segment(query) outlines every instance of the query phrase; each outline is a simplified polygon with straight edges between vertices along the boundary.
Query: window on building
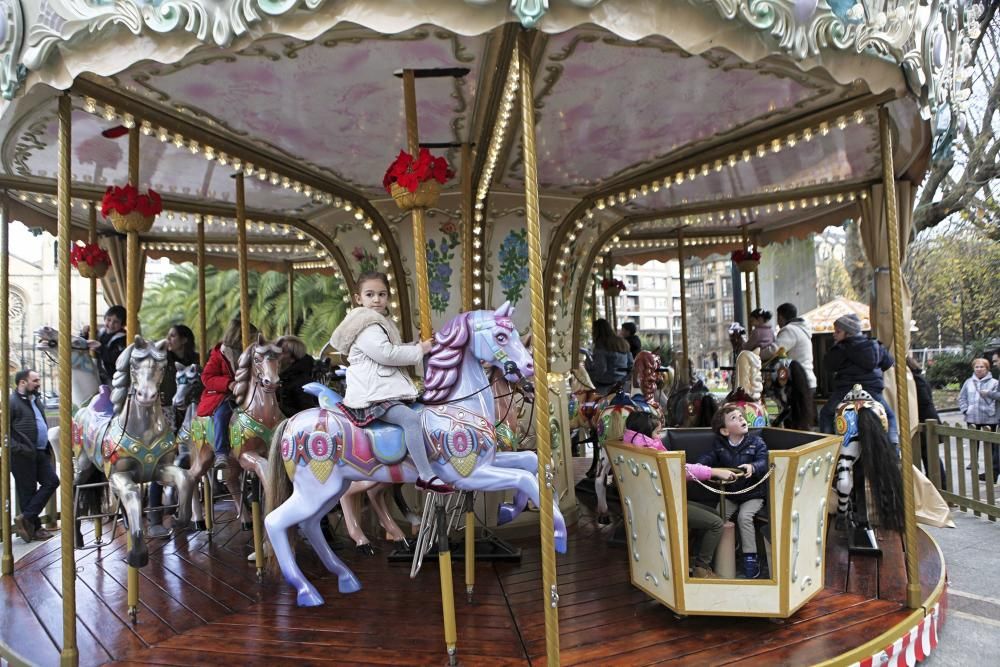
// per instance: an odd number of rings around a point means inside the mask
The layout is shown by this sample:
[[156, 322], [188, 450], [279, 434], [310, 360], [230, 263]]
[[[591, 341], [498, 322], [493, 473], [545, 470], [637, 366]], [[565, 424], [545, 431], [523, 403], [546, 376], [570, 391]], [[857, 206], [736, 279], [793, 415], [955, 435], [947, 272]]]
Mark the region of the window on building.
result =
[[643, 310], [654, 310], [656, 307], [656, 299], [651, 297], [646, 297], [642, 299], [642, 306]]
[[659, 297], [655, 299], [655, 308], [658, 310], [666, 310], [668, 307], [668, 299], [663, 297]]
[[723, 302], [723, 318], [727, 321], [732, 321], [734, 316], [734, 308], [733, 303], [729, 302]]
[[726, 297], [730, 296], [732, 288], [731, 278], [727, 277], [722, 279], [721, 284], [721, 293], [722, 297]]
[[655, 280], [655, 289], [660, 290], [667, 290], [667, 282], [666, 278], [662, 277], [656, 277]]
[[675, 313], [681, 309], [681, 300], [679, 295], [672, 298], [672, 309]]
[[716, 308], [713, 306], [709, 308], [707, 314], [707, 321], [714, 324], [717, 320], [717, 313]]
[[639, 282], [637, 274], [628, 274], [624, 276], [624, 281], [626, 284], [626, 291], [635, 291], [638, 287]]
[[639, 297], [636, 295], [626, 295], [626, 308], [631, 311], [637, 311], [639, 308]]
[[715, 291], [716, 291], [714, 282], [711, 282], [706, 285], [706, 298], [714, 300], [715, 298]]
[[653, 289], [655, 286], [655, 281], [653, 277], [648, 276], [644, 276], [641, 280], [641, 289]]
[[673, 320], [672, 328], [676, 330], [682, 328], [682, 324], [681, 317], [679, 316], [675, 316], [674, 315]]
[[659, 330], [664, 330], [668, 329], [668, 324], [669, 318], [665, 317], [656, 317], [656, 328]]
[[650, 330], [655, 328], [655, 317], [641, 317], [641, 330]]

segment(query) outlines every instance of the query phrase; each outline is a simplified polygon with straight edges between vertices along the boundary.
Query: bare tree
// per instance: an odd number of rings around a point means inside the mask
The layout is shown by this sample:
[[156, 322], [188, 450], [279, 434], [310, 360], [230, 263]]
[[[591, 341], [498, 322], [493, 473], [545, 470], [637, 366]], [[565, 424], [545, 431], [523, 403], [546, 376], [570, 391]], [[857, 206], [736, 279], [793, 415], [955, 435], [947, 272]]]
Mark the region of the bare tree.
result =
[[935, 226], [956, 212], [973, 221], [978, 220], [981, 227], [993, 227], [993, 234], [1000, 234], [997, 203], [1000, 193], [1000, 138], [1000, 91], [998, 47], [1000, 43], [1000, 0], [987, 0], [980, 18], [980, 33], [972, 42], [972, 72], [966, 121], [953, 139], [951, 150], [944, 151], [936, 150], [935, 158], [923, 184], [913, 216], [913, 233]]

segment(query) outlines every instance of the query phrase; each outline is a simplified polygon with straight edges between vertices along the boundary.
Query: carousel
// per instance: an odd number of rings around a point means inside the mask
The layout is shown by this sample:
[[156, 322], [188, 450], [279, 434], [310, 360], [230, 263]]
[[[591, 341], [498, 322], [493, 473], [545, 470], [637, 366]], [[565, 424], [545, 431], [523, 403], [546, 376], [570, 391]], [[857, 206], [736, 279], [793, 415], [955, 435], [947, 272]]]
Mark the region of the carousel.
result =
[[[59, 360], [58, 509], [61, 536], [13, 560], [11, 482], [3, 475], [0, 654], [12, 664], [223, 664], [285, 660], [362, 664], [649, 664], [670, 659], [693, 664], [913, 664], [931, 653], [944, 617], [945, 565], [937, 545], [915, 522], [909, 428], [900, 428], [901, 462], [885, 458], [885, 414], [862, 390], [841, 405], [836, 436], [814, 433], [792, 419], [773, 425], [763, 399], [791, 406], [796, 362], [744, 357], [734, 402], [770, 450], [756, 483], [765, 501], [753, 524], [764, 565], [758, 578], [737, 578], [727, 563], [737, 554], [731, 529], [714, 561], [719, 578], [698, 577], [689, 553], [688, 504], [729, 497], [724, 485], [685, 483], [685, 467], [711, 447], [712, 433], [695, 418], [712, 400], [688, 373], [686, 317], [672, 379], [664, 383], [658, 358], [637, 359], [633, 395], [596, 396], [580, 367], [592, 317], [615, 319], [615, 264], [679, 260], [683, 316], [686, 260], [731, 253], [743, 312], [760, 301], [757, 267], [769, 249], [852, 218], [861, 220], [865, 253], [878, 275], [870, 326], [900, 360], [908, 347], [909, 298], [900, 274], [915, 192], [931, 160], [945, 157], [964, 122], [969, 40], [977, 37], [978, 6], [963, 1], [617, 0], [170, 1], [0, 0], [1, 300], [8, 300], [9, 221], [16, 220], [58, 235], [60, 319], [45, 333]], [[320, 407], [284, 416], [273, 401], [281, 349], [263, 335], [251, 337], [249, 274], [273, 270], [288, 275], [289, 328], [265, 335], [295, 334], [294, 276], [318, 272], [343, 282], [334, 298], [348, 301], [362, 273], [387, 273], [391, 316], [405, 341], [435, 339], [425, 364], [422, 422], [433, 470], [455, 494], [415, 492], [416, 471], [393, 427], [357, 428], [339, 417], [337, 382], [310, 385]], [[212, 470], [211, 423], [193, 418], [178, 430], [166, 427], [157, 393], [167, 353], [140, 318], [147, 258], [195, 263], [199, 278], [197, 341], [206, 360], [209, 324], [243, 314], [230, 458], [218, 474]], [[129, 343], [110, 387], [96, 384], [88, 342], [73, 336], [69, 289], [73, 269], [91, 278], [91, 337], [98, 331], [96, 289], [127, 308]], [[175, 488], [169, 539], [152, 539], [144, 530], [144, 489], [153, 481]], [[664, 453], [621, 442], [624, 416], [648, 410], [669, 423]], [[886, 394], [902, 426], [917, 419], [904, 364], [896, 365]], [[238, 270], [240, 280], [227, 304], [206, 302], [205, 275], [208, 266]], [[333, 550], [320, 522], [338, 504], [354, 543]], [[583, 475], [592, 460], [572, 456], [571, 430], [593, 433], [597, 487]], [[174, 405], [182, 409], [198, 371], [180, 369]], [[579, 507], [580, 479], [598, 489], [599, 512]], [[481, 559], [483, 542], [505, 545], [505, 558]], [[413, 509], [404, 516], [386, 506], [390, 490]], [[609, 544], [605, 516], [619, 525], [625, 540]], [[3, 419], [3, 468], [9, 471], [9, 420]], [[213, 495], [215, 474], [228, 485], [228, 498]], [[188, 466], [175, 461], [182, 441], [192, 454]]]

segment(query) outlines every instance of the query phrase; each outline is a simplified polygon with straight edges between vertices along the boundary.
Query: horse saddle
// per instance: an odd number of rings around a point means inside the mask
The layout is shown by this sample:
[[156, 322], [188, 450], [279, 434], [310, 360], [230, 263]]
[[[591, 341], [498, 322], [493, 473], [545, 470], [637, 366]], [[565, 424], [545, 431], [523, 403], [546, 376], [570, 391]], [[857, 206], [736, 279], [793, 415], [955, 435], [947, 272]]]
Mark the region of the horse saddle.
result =
[[[377, 421], [363, 428], [356, 428], [367, 438], [371, 454], [380, 462], [387, 465], [395, 465], [400, 463], [408, 456], [403, 431], [399, 426]], [[332, 411], [336, 414], [342, 414], [339, 405], [343, 399], [336, 391], [319, 383], [314, 382], [304, 385], [303, 390], [307, 393], [318, 397], [320, 409]], [[416, 405], [411, 409], [420, 410], [422, 406]], [[354, 441], [356, 446], [365, 444]]]
[[97, 414], [104, 416], [111, 417], [114, 412], [114, 406], [111, 400], [111, 386], [101, 384], [90, 405], [90, 409]]

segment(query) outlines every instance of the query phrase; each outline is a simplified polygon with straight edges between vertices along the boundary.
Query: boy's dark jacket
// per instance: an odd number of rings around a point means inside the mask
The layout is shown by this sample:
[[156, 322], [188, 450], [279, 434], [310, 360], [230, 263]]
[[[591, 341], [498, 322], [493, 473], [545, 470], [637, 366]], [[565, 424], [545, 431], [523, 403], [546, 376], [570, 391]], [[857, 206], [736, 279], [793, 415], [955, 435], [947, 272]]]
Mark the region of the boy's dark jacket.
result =
[[894, 365], [894, 358], [881, 343], [862, 334], [858, 334], [835, 344], [827, 353], [824, 361], [826, 368], [835, 372], [834, 391], [850, 391], [855, 384], [859, 384], [867, 391], [881, 393], [884, 389], [883, 373]]
[[[725, 436], [717, 435], [712, 452], [704, 454], [696, 461], [700, 464], [715, 467], [735, 468], [746, 463], [753, 464], [754, 474], [748, 479], [742, 479], [726, 486], [725, 491], [737, 491], [757, 483], [768, 470], [768, 451], [766, 443], [759, 435], [749, 432], [738, 447], [731, 446]], [[768, 485], [764, 482], [748, 493], [728, 497], [732, 501], [738, 503], [757, 498], [766, 499]]]

